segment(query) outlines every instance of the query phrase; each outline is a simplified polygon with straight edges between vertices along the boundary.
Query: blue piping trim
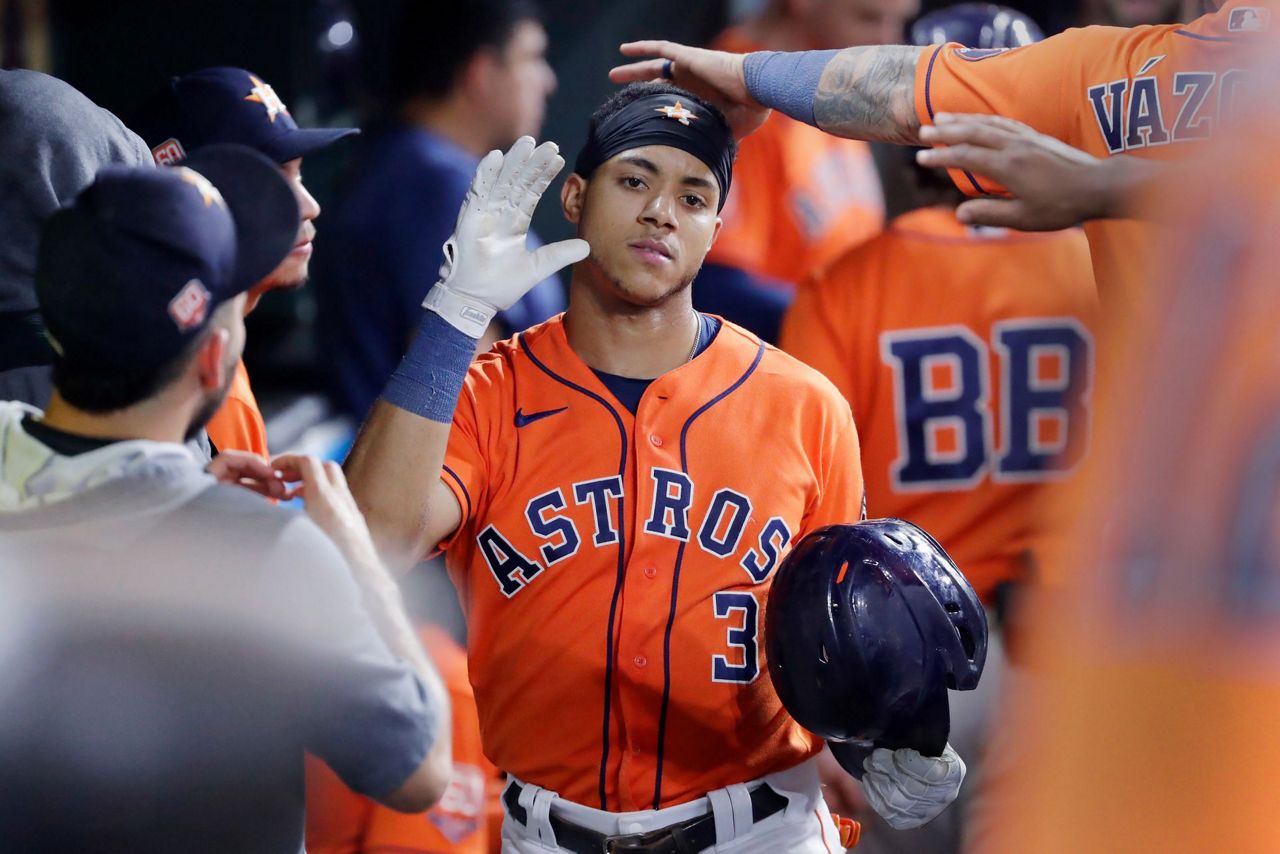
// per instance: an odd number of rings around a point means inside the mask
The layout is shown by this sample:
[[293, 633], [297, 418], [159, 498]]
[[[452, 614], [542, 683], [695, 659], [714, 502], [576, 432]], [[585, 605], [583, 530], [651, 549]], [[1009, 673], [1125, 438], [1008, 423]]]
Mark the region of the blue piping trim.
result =
[[1246, 37], [1216, 36], [1210, 36], [1191, 32], [1184, 30], [1173, 30], [1174, 34], [1202, 41], [1236, 43], [1242, 43], [1252, 40]]
[[[602, 730], [602, 747], [598, 788], [601, 810], [607, 810], [606, 785], [610, 738], [612, 679], [615, 653], [614, 648], [615, 620], [625, 572], [625, 495], [618, 497], [618, 526], [617, 571], [614, 590], [609, 611]], [[601, 396], [560, 376], [550, 369], [535, 356], [522, 335], [517, 336], [517, 344], [526, 354], [534, 365], [557, 382], [598, 402], [613, 416], [618, 429], [621, 442], [621, 456], [619, 466], [619, 479], [625, 479], [628, 445], [624, 423], [614, 408]]]
[[[941, 51], [945, 45], [941, 45], [934, 52], [927, 67], [925, 85], [925, 102], [930, 121], [934, 121], [934, 112], [931, 101], [931, 82], [934, 65]], [[992, 195], [984, 190], [973, 174], [966, 170], [961, 170], [978, 194], [986, 196]]]
[[446, 473], [455, 481], [462, 492], [466, 501], [466, 521], [470, 520], [472, 516], [472, 501], [466, 486], [458, 474], [447, 465], [443, 465], [442, 469]]
[[[686, 542], [681, 542], [678, 548], [673, 575], [670, 608], [664, 636], [664, 687], [660, 711], [656, 755], [655, 786], [653, 805], [654, 810], [660, 809], [665, 733], [671, 686], [671, 636], [677, 607], [679, 579]], [[685, 423], [681, 431], [680, 445], [681, 449], [681, 471], [688, 475], [687, 446], [687, 435], [694, 421], [713, 406], [733, 393], [754, 373], [761, 361], [765, 350], [764, 344], [760, 342], [755, 358], [744, 374], [725, 390], [695, 411]]]

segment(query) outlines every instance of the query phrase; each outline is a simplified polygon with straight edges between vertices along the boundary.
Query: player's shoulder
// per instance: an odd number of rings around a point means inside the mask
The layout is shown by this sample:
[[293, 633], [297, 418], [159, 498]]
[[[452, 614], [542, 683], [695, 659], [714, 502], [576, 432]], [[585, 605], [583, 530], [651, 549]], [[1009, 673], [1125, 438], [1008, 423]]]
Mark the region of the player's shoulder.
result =
[[779, 400], [787, 400], [789, 406], [817, 414], [827, 415], [849, 410], [847, 401], [835, 386], [820, 372], [775, 346], [766, 342], [744, 328], [726, 320], [719, 334], [728, 337], [733, 344], [756, 348], [759, 355], [759, 363], [752, 372], [751, 378], [759, 394], [776, 395]]
[[469, 368], [465, 384], [466, 392], [476, 398], [513, 397], [517, 374], [529, 375], [528, 368], [543, 365], [549, 354], [558, 349], [552, 339], [555, 335], [563, 336], [563, 314], [559, 314], [495, 344], [487, 351], [476, 357]]

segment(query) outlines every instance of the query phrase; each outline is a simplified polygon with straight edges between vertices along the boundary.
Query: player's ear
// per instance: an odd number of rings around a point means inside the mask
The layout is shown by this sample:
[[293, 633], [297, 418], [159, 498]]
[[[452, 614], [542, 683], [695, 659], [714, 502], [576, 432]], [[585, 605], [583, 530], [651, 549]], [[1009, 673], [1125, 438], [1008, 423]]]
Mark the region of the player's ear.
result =
[[494, 72], [499, 71], [500, 57], [495, 49], [486, 47], [474, 52], [464, 65], [456, 79], [462, 90], [477, 99], [486, 99], [496, 94], [493, 90], [495, 85], [500, 85]]
[[229, 330], [216, 326], [210, 329], [204, 342], [197, 348], [194, 360], [197, 375], [202, 390], [209, 392], [217, 391], [225, 385], [228, 378], [227, 357], [231, 336]]
[[708, 252], [715, 243], [721, 230], [723, 223], [721, 218], [717, 217], [715, 221], [714, 228], [708, 246]]
[[588, 181], [577, 173], [572, 173], [566, 177], [561, 190], [561, 201], [563, 214], [569, 222], [576, 224], [580, 222]]

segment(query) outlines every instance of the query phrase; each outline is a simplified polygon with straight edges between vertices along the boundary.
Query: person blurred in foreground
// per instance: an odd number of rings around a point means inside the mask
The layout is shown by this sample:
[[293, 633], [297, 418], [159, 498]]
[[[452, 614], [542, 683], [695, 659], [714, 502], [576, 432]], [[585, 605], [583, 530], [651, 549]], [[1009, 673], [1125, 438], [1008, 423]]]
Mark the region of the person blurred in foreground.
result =
[[[45, 413], [14, 401], [0, 404], [0, 584], [6, 609], [0, 653], [0, 849], [29, 852], [289, 852], [302, 850], [302, 759], [304, 747], [324, 757], [350, 785], [397, 809], [421, 810], [442, 796], [450, 768], [448, 701], [436, 672], [420, 648], [338, 467], [305, 457], [280, 458], [273, 467], [254, 455], [223, 454], [207, 474], [184, 444], [221, 404], [243, 348], [245, 296], [293, 247], [299, 219], [293, 195], [274, 163], [247, 149], [220, 145], [170, 169], [107, 169], [42, 229], [36, 272], [38, 302], [55, 352], [54, 394]], [[273, 507], [241, 485], [278, 499], [301, 493], [307, 513]]]

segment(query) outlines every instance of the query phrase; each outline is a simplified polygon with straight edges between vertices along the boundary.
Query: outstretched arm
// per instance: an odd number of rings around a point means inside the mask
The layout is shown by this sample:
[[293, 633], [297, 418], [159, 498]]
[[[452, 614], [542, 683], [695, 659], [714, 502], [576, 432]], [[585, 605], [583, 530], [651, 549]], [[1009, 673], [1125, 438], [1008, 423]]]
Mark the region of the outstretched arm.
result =
[[668, 73], [674, 83], [710, 99], [724, 110], [739, 137], [758, 127], [771, 108], [841, 137], [917, 145], [919, 126], [914, 107], [915, 67], [924, 48], [905, 46], [871, 46], [832, 51], [730, 53], [696, 48], [665, 41], [642, 41], [621, 45], [623, 55], [658, 57], [615, 67], [609, 77], [619, 83], [653, 79]]
[[919, 143], [920, 124], [914, 107], [914, 92], [916, 67], [923, 48], [905, 46], [853, 47], [840, 51], [825, 66], [812, 101], [817, 127], [840, 137], [914, 145]]
[[[922, 166], [967, 170], [997, 183], [1007, 191], [1010, 197], [972, 199], [960, 205], [956, 213], [963, 223], [1016, 228], [1025, 231], [1057, 230], [1095, 219], [1138, 216], [1135, 208], [1150, 187], [1169, 175], [1170, 163], [1145, 160], [1124, 154], [1100, 159], [1012, 119], [996, 116], [938, 113], [934, 125], [921, 131], [925, 143], [944, 146], [918, 152], [917, 159]], [[1145, 218], [1160, 218], [1160, 210], [1139, 212]]]
[[496, 313], [508, 308], [536, 284], [563, 267], [587, 256], [589, 248], [584, 240], [572, 239], [544, 246], [530, 253], [525, 247], [531, 217], [540, 197], [565, 163], [552, 142], [535, 147], [532, 138], [521, 137], [505, 156], [495, 150], [482, 160], [461, 209], [454, 234], [445, 245], [445, 260], [440, 279], [426, 296], [424, 315], [417, 335], [360, 432], [345, 466], [350, 486], [384, 559], [395, 569], [407, 569], [430, 552], [459, 526], [463, 515], [453, 494], [440, 480], [455, 408], [478, 340]]

